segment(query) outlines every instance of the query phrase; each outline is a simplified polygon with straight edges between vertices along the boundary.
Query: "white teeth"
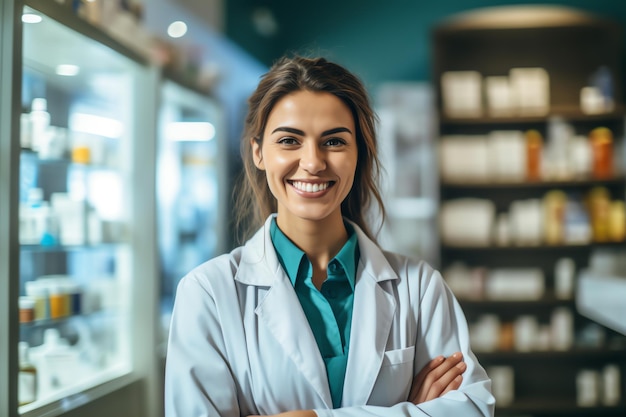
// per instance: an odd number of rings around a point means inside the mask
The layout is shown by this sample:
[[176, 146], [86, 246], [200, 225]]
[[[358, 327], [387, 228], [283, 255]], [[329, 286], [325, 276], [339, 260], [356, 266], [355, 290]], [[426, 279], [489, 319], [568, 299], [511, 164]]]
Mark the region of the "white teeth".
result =
[[309, 192], [315, 192], [322, 191], [328, 188], [329, 184], [330, 183], [315, 184], [307, 183], [299, 181], [295, 181], [292, 183], [294, 187], [302, 191]]

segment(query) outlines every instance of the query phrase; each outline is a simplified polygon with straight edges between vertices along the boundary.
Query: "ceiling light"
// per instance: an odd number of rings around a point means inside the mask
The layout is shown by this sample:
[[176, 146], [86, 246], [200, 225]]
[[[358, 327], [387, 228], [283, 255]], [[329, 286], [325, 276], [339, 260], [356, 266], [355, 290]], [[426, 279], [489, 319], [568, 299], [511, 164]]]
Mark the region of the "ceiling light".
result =
[[184, 22], [180, 21], [175, 21], [169, 25], [167, 32], [170, 37], [175, 38], [179, 38], [185, 35], [187, 31], [187, 26]]
[[71, 131], [91, 134], [102, 137], [106, 137], [116, 139], [121, 137], [124, 131], [124, 127], [122, 123], [115, 119], [90, 114], [80, 113], [75, 113], [70, 115], [69, 122], [69, 127]]
[[42, 21], [42, 16], [34, 13], [24, 13], [22, 16], [22, 22], [27, 23], [38, 23]]
[[165, 134], [166, 139], [174, 141], [209, 141], [215, 137], [216, 131], [213, 124], [206, 122], [173, 122], [166, 125]]
[[70, 64], [61, 64], [56, 67], [56, 73], [57, 75], [66, 76], [75, 76], [80, 72], [80, 68], [76, 65]]

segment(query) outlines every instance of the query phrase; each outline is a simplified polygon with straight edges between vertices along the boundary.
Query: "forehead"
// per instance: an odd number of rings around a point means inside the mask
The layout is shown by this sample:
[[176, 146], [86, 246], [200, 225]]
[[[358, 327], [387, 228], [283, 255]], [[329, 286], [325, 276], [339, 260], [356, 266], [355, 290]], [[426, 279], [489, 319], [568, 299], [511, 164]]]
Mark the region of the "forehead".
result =
[[323, 124], [336, 124], [348, 127], [354, 132], [354, 118], [352, 113], [348, 106], [340, 99], [331, 93], [325, 92], [297, 91], [286, 95], [276, 102], [269, 114], [267, 119], [266, 128], [273, 126], [285, 124], [309, 125], [310, 127]]

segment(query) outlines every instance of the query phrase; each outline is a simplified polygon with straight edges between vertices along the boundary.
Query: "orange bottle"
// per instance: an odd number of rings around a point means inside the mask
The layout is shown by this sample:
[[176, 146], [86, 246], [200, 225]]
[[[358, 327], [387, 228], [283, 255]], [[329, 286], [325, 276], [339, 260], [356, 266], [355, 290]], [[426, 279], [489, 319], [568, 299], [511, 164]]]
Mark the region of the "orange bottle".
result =
[[593, 160], [592, 169], [592, 174], [594, 178], [601, 179], [609, 178], [613, 176], [613, 135], [610, 129], [603, 127], [599, 127], [592, 130], [589, 135], [591, 143]]
[[541, 179], [541, 174], [542, 152], [543, 143], [541, 134], [536, 130], [528, 130], [526, 133], [526, 176], [528, 180], [537, 180]]

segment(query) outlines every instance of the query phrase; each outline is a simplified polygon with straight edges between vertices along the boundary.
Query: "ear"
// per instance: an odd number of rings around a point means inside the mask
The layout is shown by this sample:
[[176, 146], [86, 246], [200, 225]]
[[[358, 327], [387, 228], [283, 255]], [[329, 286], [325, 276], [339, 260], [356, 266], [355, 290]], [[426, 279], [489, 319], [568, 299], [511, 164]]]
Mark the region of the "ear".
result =
[[260, 141], [256, 140], [255, 138], [251, 138], [250, 141], [252, 149], [252, 155], [254, 163], [257, 168], [261, 170], [264, 170], [264, 164], [262, 154], [262, 147]]

